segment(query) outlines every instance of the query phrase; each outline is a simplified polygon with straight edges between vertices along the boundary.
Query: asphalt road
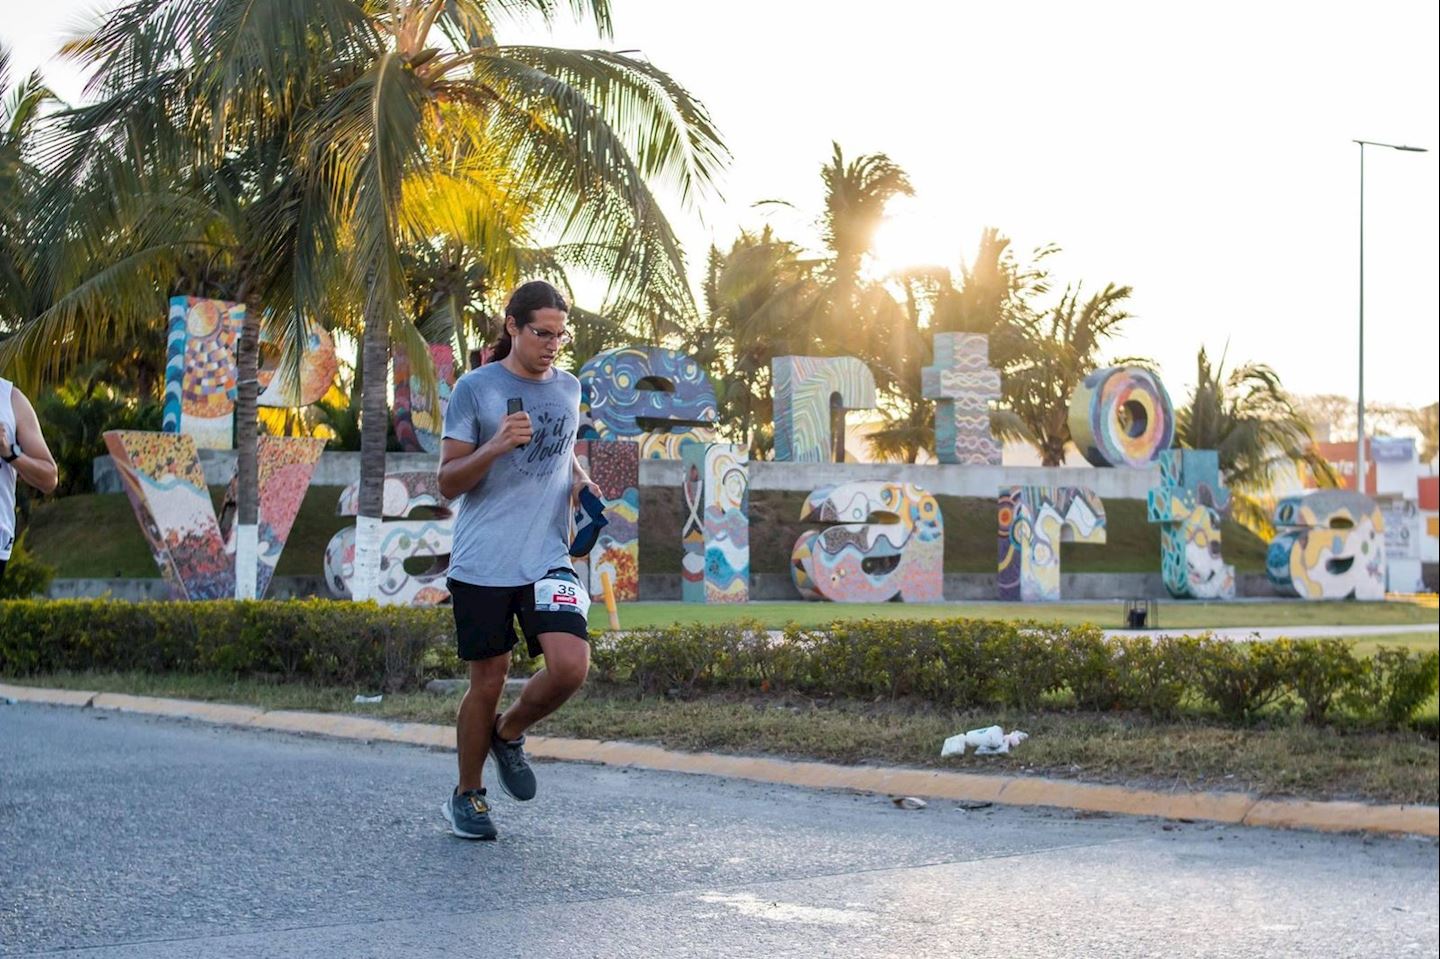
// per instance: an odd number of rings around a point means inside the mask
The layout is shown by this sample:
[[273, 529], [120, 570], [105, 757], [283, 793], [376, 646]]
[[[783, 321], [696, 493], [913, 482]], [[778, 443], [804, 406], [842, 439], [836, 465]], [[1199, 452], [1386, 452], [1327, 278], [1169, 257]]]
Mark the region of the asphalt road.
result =
[[910, 812], [879, 798], [572, 764], [540, 764], [541, 795], [529, 805], [497, 799], [498, 843], [470, 843], [449, 836], [438, 809], [453, 783], [454, 754], [403, 746], [329, 741], [60, 707], [0, 705], [0, 956], [172, 957], [411, 956], [630, 957], [1239, 956], [1435, 956], [1440, 948], [1436, 843], [1421, 840], [1344, 837], [998, 808], [967, 810], [945, 802]]

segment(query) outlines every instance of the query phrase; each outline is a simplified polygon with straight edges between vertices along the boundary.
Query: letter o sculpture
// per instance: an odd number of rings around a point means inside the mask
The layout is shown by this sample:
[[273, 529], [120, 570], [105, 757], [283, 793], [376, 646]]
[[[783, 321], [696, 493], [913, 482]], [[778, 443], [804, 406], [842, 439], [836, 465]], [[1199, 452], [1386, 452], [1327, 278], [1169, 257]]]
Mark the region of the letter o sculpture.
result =
[[1145, 467], [1158, 459], [1160, 454], [1171, 447], [1175, 430], [1174, 410], [1169, 396], [1159, 377], [1147, 370], [1135, 367], [1109, 367], [1089, 373], [1072, 396], [1069, 407], [1069, 424], [1073, 440], [1088, 462], [1098, 467]]

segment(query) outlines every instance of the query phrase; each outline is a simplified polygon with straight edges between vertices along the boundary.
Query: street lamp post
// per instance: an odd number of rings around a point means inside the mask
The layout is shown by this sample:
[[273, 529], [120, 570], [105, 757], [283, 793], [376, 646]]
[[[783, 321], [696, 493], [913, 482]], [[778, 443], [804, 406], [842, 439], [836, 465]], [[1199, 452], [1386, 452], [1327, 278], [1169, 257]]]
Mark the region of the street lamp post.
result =
[[1360, 140], [1355, 140], [1360, 149], [1359, 272], [1359, 339], [1357, 421], [1357, 449], [1355, 490], [1364, 495], [1367, 466], [1364, 420], [1365, 403], [1364, 396], [1364, 150], [1366, 146], [1374, 146], [1408, 152], [1427, 152], [1425, 148]]

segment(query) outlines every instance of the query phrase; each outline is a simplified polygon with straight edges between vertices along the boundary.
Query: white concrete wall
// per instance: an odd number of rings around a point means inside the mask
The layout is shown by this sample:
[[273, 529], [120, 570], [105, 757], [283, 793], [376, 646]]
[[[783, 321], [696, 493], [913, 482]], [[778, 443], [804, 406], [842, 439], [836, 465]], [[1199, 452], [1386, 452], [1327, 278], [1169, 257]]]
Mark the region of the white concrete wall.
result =
[[[1146, 469], [1098, 468], [932, 465], [919, 465], [888, 463], [805, 464], [759, 461], [750, 462], [751, 489], [792, 491], [808, 493], [820, 487], [854, 481], [887, 481], [915, 483], [933, 494], [993, 498], [1001, 487], [1023, 485], [1088, 487], [1103, 499], [1146, 499], [1149, 489], [1159, 484], [1159, 466]], [[681, 462], [648, 460], [641, 462], [641, 486], [680, 486], [682, 475]]]
[[[1150, 488], [1159, 484], [1159, 466], [1146, 469], [1075, 467], [975, 466], [880, 463], [811, 464], [758, 461], [750, 463], [751, 489], [810, 492], [819, 487], [853, 481], [878, 480], [915, 483], [933, 494], [993, 498], [1001, 487], [1018, 485], [1079, 486], [1091, 489], [1103, 499], [1145, 499]], [[310, 485], [342, 487], [359, 480], [359, 452], [324, 452], [318, 464]], [[235, 451], [200, 450], [199, 454], [208, 486], [227, 485], [234, 474]], [[640, 477], [642, 486], [681, 486], [682, 468], [680, 461], [642, 460]], [[439, 458], [428, 454], [388, 453], [387, 472], [437, 470]], [[119, 480], [109, 456], [96, 458], [93, 471], [98, 492], [120, 492]]]

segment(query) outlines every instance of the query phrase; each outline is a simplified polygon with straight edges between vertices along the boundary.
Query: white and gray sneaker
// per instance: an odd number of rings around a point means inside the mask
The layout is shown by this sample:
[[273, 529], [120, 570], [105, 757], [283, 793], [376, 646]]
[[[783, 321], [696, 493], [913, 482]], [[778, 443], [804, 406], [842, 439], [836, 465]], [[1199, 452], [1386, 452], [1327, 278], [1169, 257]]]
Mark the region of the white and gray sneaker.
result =
[[462, 838], [476, 840], [495, 840], [498, 832], [490, 816], [490, 808], [485, 798], [486, 792], [484, 788], [462, 792], [457, 791], [442, 805], [442, 811], [454, 835]]

